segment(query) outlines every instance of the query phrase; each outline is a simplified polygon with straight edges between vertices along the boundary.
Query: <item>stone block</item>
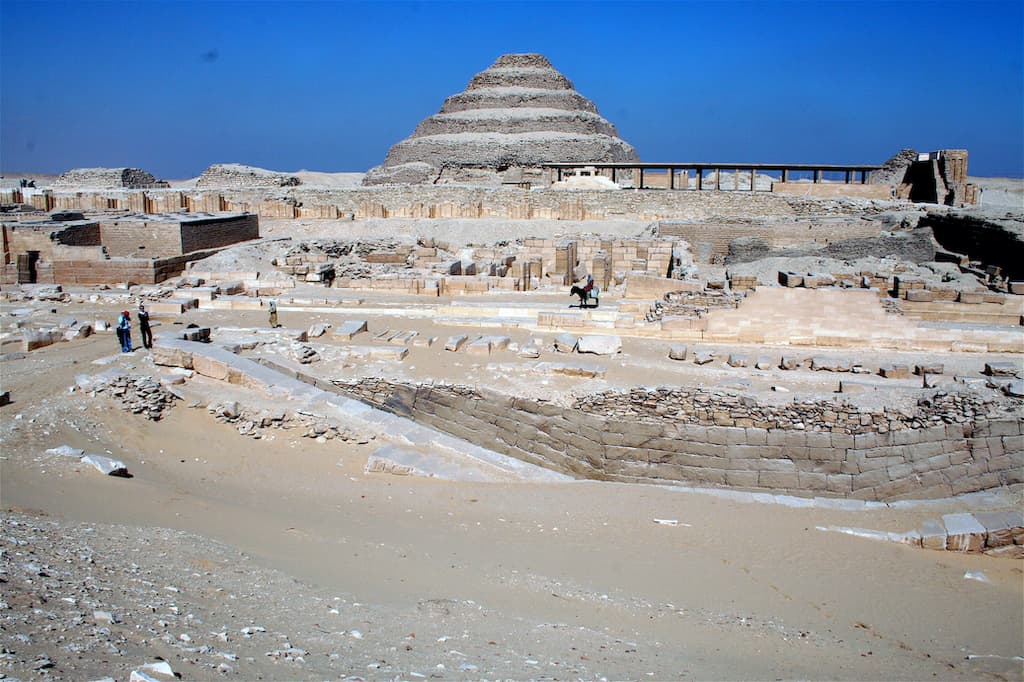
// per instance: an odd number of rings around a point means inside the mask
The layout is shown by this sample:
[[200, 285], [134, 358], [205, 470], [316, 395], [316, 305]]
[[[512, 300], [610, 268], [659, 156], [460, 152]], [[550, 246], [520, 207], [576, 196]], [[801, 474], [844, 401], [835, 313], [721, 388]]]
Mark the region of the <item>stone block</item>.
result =
[[366, 319], [346, 319], [346, 321], [340, 324], [334, 331], [334, 336], [345, 341], [350, 341], [354, 338], [356, 334], [362, 334], [368, 330]]
[[708, 364], [714, 360], [715, 356], [714, 352], [705, 350], [695, 351], [694, 359], [694, 363], [700, 365]]
[[468, 336], [463, 334], [464, 335], [454, 335], [448, 338], [445, 344], [445, 351], [456, 352], [462, 348], [468, 340]]
[[946, 548], [952, 551], [971, 552], [981, 551], [984, 545], [987, 532], [984, 526], [970, 513], [943, 514], [942, 521], [947, 533]]
[[947, 537], [946, 530], [943, 524], [937, 520], [933, 519], [929, 519], [922, 524], [918, 532], [921, 538], [922, 547], [926, 549], [939, 550], [945, 550]]
[[64, 339], [62, 330], [52, 329], [54, 330], [32, 331], [22, 331], [22, 351], [27, 352], [51, 345]]
[[985, 547], [996, 547], [1014, 544], [1014, 537], [1019, 534], [1024, 527], [1024, 512], [1018, 511], [984, 512], [974, 512], [973, 515], [976, 519], [987, 531]]
[[669, 350], [668, 357], [673, 360], [685, 360], [688, 352], [688, 347], [684, 344], [673, 344]]
[[210, 340], [211, 331], [210, 327], [190, 327], [182, 330], [182, 339], [195, 342], [208, 343]]
[[749, 364], [749, 359], [746, 355], [738, 354], [731, 354], [728, 356], [727, 363], [728, 365], [734, 367], [747, 367]]
[[101, 473], [105, 475], [126, 477], [128, 474], [127, 468], [124, 462], [101, 455], [95, 454], [88, 454], [81, 458], [80, 462], [92, 466]]
[[802, 359], [795, 356], [791, 356], [783, 355], [779, 367], [784, 370], [794, 370], [800, 368], [803, 363]]
[[907, 365], [897, 364], [889, 364], [883, 365], [879, 368], [879, 373], [883, 378], [898, 379], [904, 379], [909, 378], [910, 374], [909, 368]]
[[940, 375], [944, 373], [944, 364], [940, 362], [925, 362], [914, 365], [914, 374], [919, 375], [932, 375], [936, 374]]
[[164, 366], [179, 367], [187, 369], [193, 369], [193, 358], [192, 354], [177, 348], [170, 348], [164, 347], [155, 343], [150, 354], [154, 364]]
[[836, 358], [821, 356], [816, 356], [812, 358], [811, 369], [815, 371], [849, 372], [851, 368], [851, 363], [848, 359], [842, 358]]
[[800, 487], [799, 473], [795, 471], [788, 472], [770, 471], [760, 471], [758, 477], [758, 486], [771, 489], [796, 489]]
[[803, 275], [798, 273], [785, 271], [778, 271], [778, 281], [781, 286], [793, 288], [801, 286], [804, 281]]
[[1017, 295], [1024, 295], [1024, 281], [1010, 281], [1008, 285], [1008, 290], [1010, 294]]
[[727, 470], [725, 473], [725, 483], [730, 486], [751, 488], [758, 485], [759, 472], [754, 471], [734, 470]]
[[755, 367], [756, 369], [766, 371], [772, 369], [773, 364], [770, 356], [761, 355], [756, 358]]
[[621, 338], [617, 336], [591, 335], [584, 335], [579, 338], [576, 344], [576, 349], [578, 353], [582, 353], [602, 355], [614, 355], [622, 352], [622, 345]]
[[907, 291], [905, 297], [907, 301], [916, 302], [931, 302], [935, 300], [935, 295], [932, 291], [924, 289], [912, 289]]
[[572, 353], [576, 348], [578, 340], [576, 336], [568, 333], [564, 333], [557, 336], [554, 341], [554, 348], [557, 352], [566, 353]]
[[229, 378], [230, 368], [226, 363], [201, 354], [194, 354], [192, 357], [192, 368], [200, 375], [219, 380], [225, 381]]
[[848, 474], [827, 474], [827, 488], [829, 492], [844, 495], [848, 495], [852, 493], [852, 486], [853, 476]]
[[1020, 362], [1010, 362], [994, 361], [985, 363], [984, 373], [990, 376], [997, 376], [1016, 377], [1022, 367]]

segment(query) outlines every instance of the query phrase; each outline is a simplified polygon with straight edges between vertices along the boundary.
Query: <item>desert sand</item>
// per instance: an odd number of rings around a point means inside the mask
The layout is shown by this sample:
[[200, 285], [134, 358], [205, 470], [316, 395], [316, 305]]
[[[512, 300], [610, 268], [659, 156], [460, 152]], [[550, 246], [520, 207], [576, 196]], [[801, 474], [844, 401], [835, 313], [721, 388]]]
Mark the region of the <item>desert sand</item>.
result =
[[[76, 376], [116, 368], [131, 374], [165, 376], [144, 351], [120, 355], [110, 332], [3, 359], [3, 383], [15, 402], [0, 409], [0, 493], [3, 505], [0, 672], [20, 679], [121, 679], [160, 656], [184, 679], [946, 679], [1022, 679], [1023, 584], [1020, 560], [934, 551], [823, 530], [826, 526], [904, 532], [947, 512], [1020, 506], [1020, 491], [1002, 490], [945, 501], [866, 506], [706, 490], [577, 481], [559, 483], [471, 482], [364, 473], [367, 459], [377, 446], [374, 435], [321, 442], [291, 430], [271, 430], [257, 441], [216, 420], [204, 407], [225, 397], [255, 404], [267, 399], [197, 377], [180, 388], [183, 398], [157, 423], [123, 410], [109, 398], [73, 389]], [[502, 356], [488, 358], [489, 366], [449, 362], [438, 349], [416, 348], [395, 373], [507, 382], [569, 396], [572, 382], [539, 387], [536, 380], [501, 370]], [[76, 460], [44, 452], [64, 444], [123, 460], [133, 478], [104, 477]], [[194, 310], [176, 322], [241, 328], [265, 325], [264, 314]], [[121, 307], [54, 304], [53, 316], [110, 317]], [[636, 366], [615, 369], [658, 377], [658, 367], [643, 368], [652, 351], [635, 339], [627, 349]], [[459, 330], [441, 319], [404, 319], [405, 324], [442, 338]], [[284, 326], [301, 329], [319, 319], [306, 311], [283, 309]], [[388, 369], [367, 365], [349, 367], [352, 376]], [[158, 337], [177, 328], [166, 318], [156, 330]], [[706, 380], [681, 374], [668, 380]]]

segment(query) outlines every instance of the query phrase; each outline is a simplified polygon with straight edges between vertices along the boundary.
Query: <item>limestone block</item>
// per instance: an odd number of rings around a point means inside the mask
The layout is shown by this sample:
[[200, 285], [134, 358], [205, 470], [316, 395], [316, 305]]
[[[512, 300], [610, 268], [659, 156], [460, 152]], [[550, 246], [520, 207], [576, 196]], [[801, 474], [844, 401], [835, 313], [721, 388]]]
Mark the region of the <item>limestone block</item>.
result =
[[1016, 295], [1024, 295], [1024, 281], [1010, 281], [1009, 284], [1009, 293]]
[[348, 348], [350, 356], [374, 360], [384, 360], [399, 361], [404, 359], [410, 350], [405, 346], [352, 346]]
[[187, 369], [193, 369], [193, 358], [192, 354], [177, 348], [168, 348], [155, 343], [150, 354], [154, 364], [164, 366], [179, 367]]
[[798, 287], [802, 285], [804, 280], [803, 275], [794, 272], [780, 271], [778, 273], [778, 280], [779, 284], [785, 287]]
[[984, 545], [987, 532], [984, 526], [970, 513], [956, 513], [943, 515], [942, 520], [947, 532], [947, 539], [946, 548], [952, 551], [971, 552], [981, 551]]
[[668, 357], [674, 360], [685, 360], [688, 352], [688, 348], [686, 344], [674, 344], [670, 347]]
[[984, 373], [990, 376], [1003, 376], [1012, 377], [1017, 376], [1021, 366], [1020, 362], [986, 362]]
[[570, 376], [583, 377], [587, 378], [602, 377], [606, 374], [607, 368], [598, 365], [578, 363], [541, 363], [535, 366], [538, 371], [542, 371]]
[[162, 301], [156, 301], [149, 303], [148, 310], [152, 316], [161, 315], [179, 315], [183, 313], [185, 309], [182, 301], [169, 299]]
[[938, 520], [930, 519], [924, 522], [918, 532], [921, 537], [922, 547], [926, 549], [939, 550], [945, 550], [947, 536], [945, 527]]
[[907, 365], [897, 364], [889, 364], [883, 365], [879, 368], [879, 373], [883, 378], [898, 379], [904, 379], [909, 378], [910, 374], [909, 368]]
[[849, 372], [851, 368], [851, 363], [848, 359], [842, 358], [835, 358], [820, 356], [816, 356], [812, 358], [811, 369], [815, 371]]
[[914, 366], [914, 374], [919, 375], [926, 375], [938, 374], [940, 375], [944, 373], [944, 364], [940, 362], [923, 362]]
[[210, 341], [211, 330], [210, 327], [190, 327], [183, 330], [182, 337], [184, 340], [196, 342], [207, 343]]
[[466, 345], [465, 350], [468, 354], [483, 355], [489, 355], [491, 351], [491, 343], [489, 337], [478, 337]]
[[906, 292], [906, 300], [913, 302], [931, 302], [935, 300], [935, 293], [929, 290], [923, 289], [911, 289]]
[[445, 344], [445, 351], [455, 352], [459, 351], [468, 340], [468, 336], [464, 334], [462, 335], [454, 335], [448, 338]]
[[126, 465], [121, 461], [97, 454], [89, 454], [81, 458], [81, 462], [92, 466], [103, 474], [108, 475], [126, 477], [128, 474]]
[[556, 351], [564, 353], [570, 353], [575, 350], [578, 341], [576, 336], [568, 333], [564, 333], [556, 337], [554, 341], [554, 347]]
[[31, 331], [22, 331], [22, 351], [28, 352], [57, 343], [63, 339], [63, 332], [54, 328], [53, 330]]
[[746, 355], [740, 354], [735, 354], [731, 353], [728, 357], [727, 362], [728, 365], [734, 367], [747, 367], [749, 364], [749, 359]]
[[770, 370], [773, 365], [771, 357], [763, 355], [757, 357], [755, 364], [755, 368], [759, 370]]
[[71, 341], [76, 339], [85, 338], [91, 335], [93, 330], [91, 325], [87, 324], [77, 324], [71, 328], [64, 330], [63, 337], [65, 341]]
[[714, 360], [715, 354], [713, 351], [701, 350], [694, 353], [694, 363], [700, 365], [708, 364]]
[[366, 320], [346, 320], [337, 327], [333, 332], [333, 336], [346, 340], [351, 340], [358, 334], [366, 332], [368, 328]]
[[307, 331], [307, 338], [317, 338], [323, 335], [334, 326], [330, 323], [316, 323], [311, 325]]
[[577, 353], [603, 355], [614, 355], [622, 352], [622, 345], [621, 338], [617, 336], [593, 335], [584, 335], [579, 338], [576, 345]]
[[974, 512], [973, 515], [981, 525], [985, 527], [987, 534], [985, 547], [996, 547], [1014, 544], [1014, 537], [1019, 534], [1024, 527], [1024, 512], [1019, 511], [987, 512]]
[[1020, 398], [1024, 397], [1024, 381], [1020, 380], [1013, 380], [1005, 384], [1002, 389], [1005, 395], [1012, 397]]
[[781, 357], [780, 368], [784, 370], [794, 370], [800, 368], [804, 362], [801, 359], [794, 356], [787, 356], [785, 355]]
[[518, 355], [525, 358], [536, 358], [540, 357], [542, 350], [542, 341], [537, 338], [530, 338], [520, 349]]

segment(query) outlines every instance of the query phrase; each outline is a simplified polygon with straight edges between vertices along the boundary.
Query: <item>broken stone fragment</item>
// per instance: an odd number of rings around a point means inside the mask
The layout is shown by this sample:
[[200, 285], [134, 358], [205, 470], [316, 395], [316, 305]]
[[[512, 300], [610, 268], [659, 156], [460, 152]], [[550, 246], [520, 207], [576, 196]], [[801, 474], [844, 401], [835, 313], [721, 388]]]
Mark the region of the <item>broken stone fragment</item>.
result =
[[985, 363], [985, 374], [992, 376], [1002, 376], [1011, 377], [1016, 376], [1020, 368], [1020, 363], [1014, 362], [989, 362]]
[[694, 359], [694, 363], [700, 365], [708, 364], [714, 360], [715, 354], [713, 351], [701, 350], [699, 351], [695, 351]]
[[879, 375], [885, 378], [896, 379], [904, 379], [910, 376], [909, 368], [907, 365], [898, 364], [894, 365], [882, 365], [879, 369]]
[[448, 338], [445, 344], [445, 351], [456, 352], [468, 341], [468, 335], [455, 335]]
[[68, 445], [63, 445], [58, 447], [45, 450], [46, 455], [59, 456], [63, 456], [81, 458], [84, 453], [84, 450], [72, 447]]
[[783, 355], [779, 367], [784, 370], [794, 370], [799, 368], [803, 363], [800, 358], [793, 356], [787, 356]]
[[727, 360], [727, 364], [732, 367], [747, 367], [749, 364], [749, 360], [746, 355], [738, 354], [730, 354]]
[[848, 359], [840, 358], [834, 358], [819, 356], [815, 356], [812, 360], [811, 369], [815, 371], [849, 372], [851, 369], [851, 364]]
[[554, 347], [556, 351], [564, 353], [570, 353], [575, 350], [577, 343], [577, 337], [567, 332], [556, 337], [554, 341]]
[[307, 331], [307, 338], [317, 338], [324, 335], [327, 331], [333, 327], [333, 325], [329, 323], [318, 323], [311, 325]]
[[584, 353], [602, 355], [614, 355], [622, 352], [622, 345], [621, 338], [617, 336], [589, 335], [584, 335], [579, 338], [576, 344], [578, 353]]
[[674, 344], [670, 346], [668, 355], [669, 359], [682, 361], [686, 359], [688, 351], [687, 345], [683, 344]]
[[128, 473], [126, 465], [122, 462], [102, 455], [94, 454], [90, 454], [81, 458], [81, 462], [92, 466], [105, 475], [126, 477]]

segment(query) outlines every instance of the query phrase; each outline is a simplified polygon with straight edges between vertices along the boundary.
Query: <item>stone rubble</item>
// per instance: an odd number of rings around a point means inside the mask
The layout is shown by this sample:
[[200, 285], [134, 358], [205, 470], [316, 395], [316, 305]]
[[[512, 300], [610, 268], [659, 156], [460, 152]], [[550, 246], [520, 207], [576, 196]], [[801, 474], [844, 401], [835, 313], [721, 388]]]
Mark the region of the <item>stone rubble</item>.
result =
[[102, 394], [120, 403], [121, 409], [135, 414], [139, 414], [152, 421], [158, 421], [163, 418], [165, 412], [172, 408], [177, 396], [153, 377], [137, 375], [122, 375], [115, 377], [96, 377], [86, 385], [91, 395]]

